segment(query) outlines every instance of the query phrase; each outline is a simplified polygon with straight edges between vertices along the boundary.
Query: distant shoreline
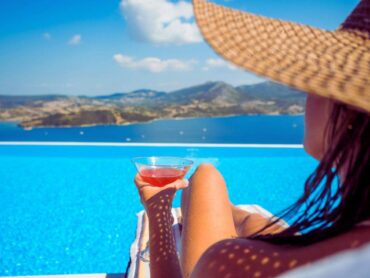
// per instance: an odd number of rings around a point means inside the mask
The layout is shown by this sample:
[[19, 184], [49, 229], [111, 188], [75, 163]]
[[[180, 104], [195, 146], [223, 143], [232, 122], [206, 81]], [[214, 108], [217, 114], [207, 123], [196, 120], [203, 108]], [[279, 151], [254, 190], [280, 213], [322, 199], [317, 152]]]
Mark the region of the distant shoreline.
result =
[[97, 124], [81, 125], [51, 126], [42, 126], [24, 127], [20, 125], [21, 121], [5, 120], [0, 120], [0, 123], [14, 123], [20, 128], [24, 130], [40, 129], [47, 128], [84, 128], [88, 127], [107, 126], [121, 126], [140, 125], [144, 125], [154, 123], [152, 122], [171, 120], [176, 121], [187, 120], [206, 119], [210, 119], [240, 117], [257, 117], [261, 116], [274, 117], [282, 116], [297, 117], [304, 116], [304, 113], [300, 113], [298, 114], [241, 114], [243, 115], [237, 114], [220, 116], [208, 117], [187, 117], [165, 118], [159, 118], [148, 121], [137, 122], [133, 122], [121, 124]]

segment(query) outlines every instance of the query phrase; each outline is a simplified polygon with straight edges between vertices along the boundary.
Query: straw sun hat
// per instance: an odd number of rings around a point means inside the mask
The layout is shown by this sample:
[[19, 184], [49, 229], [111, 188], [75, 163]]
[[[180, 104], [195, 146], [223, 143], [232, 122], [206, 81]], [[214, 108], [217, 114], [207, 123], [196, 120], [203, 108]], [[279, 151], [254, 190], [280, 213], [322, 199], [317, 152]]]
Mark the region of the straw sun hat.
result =
[[226, 59], [242, 68], [303, 91], [334, 99], [366, 111], [370, 113], [370, 0], [362, 0], [351, 14], [336, 31], [327, 31], [300, 24], [268, 18], [228, 8], [211, 3], [205, 0], [193, 0], [194, 10], [197, 23], [205, 39], [216, 52]]

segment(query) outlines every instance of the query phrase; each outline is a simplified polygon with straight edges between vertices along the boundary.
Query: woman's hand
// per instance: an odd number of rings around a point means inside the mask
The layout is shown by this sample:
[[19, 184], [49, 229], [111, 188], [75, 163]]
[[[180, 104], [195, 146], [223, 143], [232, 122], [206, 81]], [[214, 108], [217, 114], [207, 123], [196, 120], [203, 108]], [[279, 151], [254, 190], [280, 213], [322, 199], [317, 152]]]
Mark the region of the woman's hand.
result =
[[172, 204], [173, 198], [177, 190], [185, 188], [188, 186], [188, 181], [184, 179], [180, 179], [176, 181], [165, 186], [161, 187], [154, 186], [144, 181], [138, 173], [135, 177], [134, 181], [140, 195], [141, 201], [145, 208], [148, 213], [150, 212], [152, 208], [156, 205], [163, 205], [167, 206]]

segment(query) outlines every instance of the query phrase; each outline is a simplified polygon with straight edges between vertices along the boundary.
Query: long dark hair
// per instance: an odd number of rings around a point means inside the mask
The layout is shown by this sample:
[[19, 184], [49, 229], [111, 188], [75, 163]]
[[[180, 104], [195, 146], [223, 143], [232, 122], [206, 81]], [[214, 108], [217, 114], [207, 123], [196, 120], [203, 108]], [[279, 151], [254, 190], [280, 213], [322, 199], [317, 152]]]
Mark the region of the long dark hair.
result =
[[[279, 220], [276, 220], [251, 237], [278, 244], [292, 244], [307, 245], [334, 236], [349, 230], [356, 224], [370, 217], [370, 115], [351, 108], [344, 104], [335, 103], [325, 132], [326, 136], [327, 148], [317, 168], [309, 177], [305, 183], [303, 196], [292, 205], [278, 215], [280, 219], [291, 220], [291, 225], [286, 229], [276, 234], [265, 234], [264, 231]], [[340, 177], [341, 171], [345, 171], [345, 176]]]

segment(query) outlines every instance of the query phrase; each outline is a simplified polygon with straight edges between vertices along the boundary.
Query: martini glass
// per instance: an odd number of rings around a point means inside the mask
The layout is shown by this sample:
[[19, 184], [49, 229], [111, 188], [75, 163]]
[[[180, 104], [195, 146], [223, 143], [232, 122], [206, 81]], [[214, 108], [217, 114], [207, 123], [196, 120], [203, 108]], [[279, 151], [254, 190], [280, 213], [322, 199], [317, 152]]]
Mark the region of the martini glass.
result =
[[[136, 167], [139, 174], [145, 182], [157, 187], [162, 187], [184, 177], [189, 170], [193, 164], [193, 161], [191, 160], [179, 157], [158, 157], [155, 156], [151, 157], [136, 157], [132, 159], [132, 161]], [[149, 240], [146, 244], [145, 249], [139, 252], [139, 258], [144, 262], [148, 263], [150, 259]]]
[[136, 157], [132, 159], [132, 160], [136, 167], [138, 172], [144, 181], [154, 186], [158, 187], [162, 187], [184, 177], [193, 164], [191, 160], [179, 157], [154, 157]]

